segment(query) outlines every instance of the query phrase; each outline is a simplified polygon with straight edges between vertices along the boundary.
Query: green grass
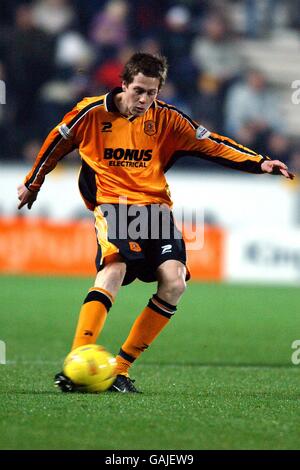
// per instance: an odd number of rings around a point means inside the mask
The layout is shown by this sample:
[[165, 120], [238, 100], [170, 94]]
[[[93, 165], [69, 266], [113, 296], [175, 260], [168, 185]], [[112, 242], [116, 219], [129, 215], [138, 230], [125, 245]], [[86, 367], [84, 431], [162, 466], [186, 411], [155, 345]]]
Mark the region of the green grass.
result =
[[[174, 318], [149, 350], [145, 352], [133, 368], [132, 375], [144, 393], [140, 395], [96, 394], [62, 394], [53, 387], [53, 375], [61, 369], [62, 362], [70, 346], [80, 305], [91, 283], [91, 279], [65, 278], [0, 277], [1, 292], [0, 338], [6, 342], [8, 363], [0, 366], [0, 449], [105, 449], [109, 450], [144, 449], [300, 449], [300, 367], [291, 364], [292, 342], [300, 338], [299, 319], [300, 292], [298, 288], [220, 285], [191, 283]], [[132, 322], [155, 289], [155, 285], [135, 284], [122, 289], [109, 317], [99, 342], [116, 354], [128, 332]]]

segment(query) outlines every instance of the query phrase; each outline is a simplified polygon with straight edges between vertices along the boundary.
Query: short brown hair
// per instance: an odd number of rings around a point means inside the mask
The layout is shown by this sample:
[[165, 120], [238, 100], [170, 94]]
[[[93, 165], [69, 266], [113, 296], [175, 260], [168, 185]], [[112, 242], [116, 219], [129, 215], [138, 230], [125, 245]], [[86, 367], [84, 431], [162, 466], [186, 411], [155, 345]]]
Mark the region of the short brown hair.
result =
[[154, 77], [159, 79], [159, 90], [165, 82], [167, 76], [168, 66], [166, 57], [147, 53], [138, 52], [133, 55], [125, 65], [121, 77], [122, 79], [127, 85], [133, 82], [135, 76], [140, 73], [148, 77]]

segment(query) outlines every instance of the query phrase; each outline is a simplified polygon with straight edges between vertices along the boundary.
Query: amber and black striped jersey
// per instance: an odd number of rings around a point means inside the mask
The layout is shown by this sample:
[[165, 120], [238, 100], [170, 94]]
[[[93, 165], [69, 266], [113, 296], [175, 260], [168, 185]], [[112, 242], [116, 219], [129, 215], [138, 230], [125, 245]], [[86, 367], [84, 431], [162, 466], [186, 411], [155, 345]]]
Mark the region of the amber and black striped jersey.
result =
[[35, 191], [39, 190], [46, 176], [65, 155], [74, 149], [78, 149], [82, 163], [79, 180], [80, 190], [87, 206], [91, 209], [102, 203], [119, 203], [122, 196], [126, 203], [144, 205], [158, 203], [172, 204], [166, 179], [165, 173], [177, 159], [187, 155], [200, 157], [232, 168], [252, 173], [262, 173], [261, 167], [264, 157], [226, 137], [211, 133], [174, 107], [156, 99], [143, 116], [124, 117], [118, 110], [114, 102], [114, 95], [122, 91], [121, 88], [117, 88], [103, 96], [83, 99], [48, 135], [25, 182], [27, 188]]

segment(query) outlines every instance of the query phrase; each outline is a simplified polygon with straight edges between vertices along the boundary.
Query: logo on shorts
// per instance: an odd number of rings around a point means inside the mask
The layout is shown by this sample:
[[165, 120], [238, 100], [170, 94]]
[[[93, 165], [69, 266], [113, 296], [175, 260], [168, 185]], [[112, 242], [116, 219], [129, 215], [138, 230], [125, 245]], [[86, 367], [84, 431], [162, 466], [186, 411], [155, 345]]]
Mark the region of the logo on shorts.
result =
[[172, 245], [168, 244], [169, 245], [165, 245], [161, 247], [162, 251], [161, 254], [163, 255], [167, 253], [170, 253], [172, 250]]
[[142, 250], [140, 246], [137, 242], [129, 242], [129, 246], [131, 251], [137, 252], [141, 252]]
[[148, 135], [154, 135], [156, 132], [156, 126], [154, 121], [152, 120], [146, 120], [144, 124], [144, 132]]

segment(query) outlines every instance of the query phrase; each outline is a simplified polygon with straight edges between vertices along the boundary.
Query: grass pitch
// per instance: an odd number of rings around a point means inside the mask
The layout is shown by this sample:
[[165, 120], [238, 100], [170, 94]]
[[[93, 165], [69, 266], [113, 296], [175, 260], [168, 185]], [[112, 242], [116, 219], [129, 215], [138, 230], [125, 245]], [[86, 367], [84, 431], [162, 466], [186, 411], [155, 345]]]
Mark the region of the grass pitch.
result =
[[[137, 381], [137, 387], [143, 390], [143, 395], [95, 394], [62, 394], [53, 387], [53, 375], [61, 370], [63, 358], [68, 353], [81, 303], [91, 283], [91, 279], [63, 278], [1, 277], [1, 300], [0, 339], [5, 341], [7, 349], [7, 365], [0, 365], [0, 449], [104, 449], [108, 450], [173, 449], [300, 449], [300, 365], [296, 366], [291, 364], [292, 342], [300, 338], [299, 319], [300, 292], [298, 288], [278, 287], [217, 285], [190, 283], [187, 291], [174, 318], [151, 347], [146, 351], [133, 368], [132, 375]], [[99, 342], [116, 354], [130, 328], [131, 324], [155, 290], [155, 285], [136, 283], [122, 289], [111, 311]]]

